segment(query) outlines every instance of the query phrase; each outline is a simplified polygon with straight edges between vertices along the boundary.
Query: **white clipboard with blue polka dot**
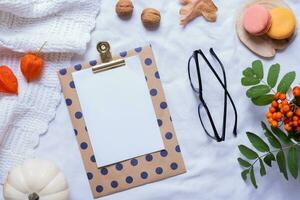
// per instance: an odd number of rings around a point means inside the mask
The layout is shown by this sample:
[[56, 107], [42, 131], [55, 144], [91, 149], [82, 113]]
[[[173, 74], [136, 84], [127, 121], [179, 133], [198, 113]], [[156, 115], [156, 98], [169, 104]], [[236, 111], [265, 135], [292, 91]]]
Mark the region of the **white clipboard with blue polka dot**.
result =
[[152, 153], [151, 152], [106, 166], [100, 167], [97, 162], [91, 140], [80, 103], [72, 73], [90, 68], [100, 63], [100, 60], [93, 60], [86, 64], [80, 64], [62, 69], [58, 73], [65, 99], [73, 126], [75, 135], [77, 140], [87, 175], [94, 198], [97, 198], [139, 186], [184, 173], [186, 172], [184, 163], [176, 136], [172, 121], [162, 86], [151, 46], [145, 46], [121, 53], [113, 58], [114, 59], [138, 56], [145, 76], [151, 100], [155, 113], [157, 119], [157, 123], [163, 143], [163, 149]]

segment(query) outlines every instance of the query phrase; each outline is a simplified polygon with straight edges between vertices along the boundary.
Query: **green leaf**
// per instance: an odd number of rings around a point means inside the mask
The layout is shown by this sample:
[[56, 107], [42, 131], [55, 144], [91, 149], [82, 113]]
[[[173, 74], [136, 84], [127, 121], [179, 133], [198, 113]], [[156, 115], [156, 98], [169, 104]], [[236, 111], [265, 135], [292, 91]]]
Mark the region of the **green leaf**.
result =
[[262, 152], [266, 152], [270, 151], [270, 148], [269, 147], [260, 137], [253, 133], [249, 132], [246, 133], [248, 138], [251, 143], [258, 151]]
[[254, 76], [254, 72], [252, 68], [249, 67], [247, 68], [243, 71], [243, 75], [246, 77], [253, 77]]
[[246, 95], [250, 98], [254, 98], [267, 94], [269, 91], [270, 93], [271, 88], [267, 85], [256, 85], [258, 86], [254, 86], [247, 90]]
[[267, 138], [269, 142], [273, 147], [277, 149], [281, 149], [282, 148], [281, 144], [278, 140], [273, 134], [267, 127], [265, 123], [263, 122], [261, 122], [261, 125], [264, 131], [265, 131], [264, 133]]
[[289, 89], [291, 85], [294, 81], [296, 77], [296, 73], [293, 71], [291, 72], [290, 72], [284, 75], [284, 76], [281, 80], [277, 88], [277, 90], [278, 92], [287, 93], [287, 92]]
[[259, 60], [257, 60], [252, 63], [252, 68], [256, 77], [257, 78], [261, 80], [263, 79], [263, 74], [264, 76], [263, 71], [263, 66], [261, 61]]
[[260, 81], [259, 79], [252, 77], [243, 77], [241, 81], [242, 85], [245, 86], [249, 86], [258, 84]]
[[275, 64], [271, 66], [268, 73], [267, 81], [268, 85], [272, 88], [274, 88], [277, 82], [280, 70], [280, 66], [279, 64]]
[[238, 147], [241, 153], [242, 154], [248, 159], [253, 160], [257, 158], [258, 156], [258, 154], [249, 148], [244, 145], [239, 145]]
[[250, 179], [254, 187], [257, 189], [257, 185], [256, 181], [253, 166], [250, 170]]
[[288, 176], [286, 166], [285, 156], [283, 151], [282, 150], [278, 152], [276, 156], [276, 158], [279, 168], [280, 172], [283, 173], [283, 174], [286, 179], [287, 180], [288, 180]]
[[254, 98], [251, 99], [251, 100], [255, 105], [260, 106], [265, 106], [271, 104], [274, 99], [274, 95], [270, 94], [266, 95], [264, 95]]
[[259, 158], [260, 166], [260, 174], [261, 176], [265, 176], [266, 174], [266, 170], [263, 162], [262, 159]]
[[279, 128], [277, 128], [271, 127], [272, 132], [282, 141], [287, 144], [291, 142], [290, 138]]
[[271, 153], [267, 155], [266, 155], [263, 160], [264, 160], [265, 163], [270, 167], [272, 167], [272, 161], [275, 161], [276, 160], [274, 155]]
[[291, 174], [295, 179], [298, 177], [298, 164], [297, 149], [295, 147], [291, 147], [288, 152], [288, 167]]
[[242, 178], [245, 182], [247, 179], [247, 175], [249, 172], [249, 170], [247, 169], [243, 171], [242, 170], [241, 175]]
[[238, 158], [238, 163], [239, 161], [240, 166], [245, 167], [250, 167], [251, 165], [249, 162], [241, 158]]

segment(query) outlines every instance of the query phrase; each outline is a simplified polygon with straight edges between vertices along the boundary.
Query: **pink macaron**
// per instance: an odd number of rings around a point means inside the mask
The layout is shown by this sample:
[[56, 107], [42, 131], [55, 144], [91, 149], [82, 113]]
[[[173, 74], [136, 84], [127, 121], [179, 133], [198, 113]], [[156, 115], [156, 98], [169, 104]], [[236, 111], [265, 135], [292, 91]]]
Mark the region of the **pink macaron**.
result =
[[247, 8], [244, 13], [243, 24], [245, 30], [249, 33], [253, 35], [258, 36], [265, 34], [270, 29], [272, 22], [271, 16], [268, 10], [264, 7], [260, 5], [256, 4]]

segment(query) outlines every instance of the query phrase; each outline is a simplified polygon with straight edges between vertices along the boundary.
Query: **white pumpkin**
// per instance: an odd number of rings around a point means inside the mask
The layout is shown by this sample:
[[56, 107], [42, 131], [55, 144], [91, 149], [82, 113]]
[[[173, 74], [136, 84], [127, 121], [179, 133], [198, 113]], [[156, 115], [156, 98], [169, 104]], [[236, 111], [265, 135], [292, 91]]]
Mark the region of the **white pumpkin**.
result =
[[3, 193], [5, 200], [69, 200], [69, 195], [67, 182], [65, 177], [58, 167], [52, 163], [48, 161], [42, 160], [32, 159], [26, 161], [20, 166], [15, 167], [9, 171], [5, 181], [3, 189]]

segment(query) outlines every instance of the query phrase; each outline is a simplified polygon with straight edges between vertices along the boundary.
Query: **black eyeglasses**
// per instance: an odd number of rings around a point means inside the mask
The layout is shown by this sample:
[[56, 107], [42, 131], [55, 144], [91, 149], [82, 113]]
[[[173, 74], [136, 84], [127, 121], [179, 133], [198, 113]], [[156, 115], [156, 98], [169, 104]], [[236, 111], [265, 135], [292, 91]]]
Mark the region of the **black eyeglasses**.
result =
[[[237, 111], [234, 103], [232, 98], [227, 89], [227, 81], [226, 76], [225, 69], [222, 63], [212, 48], [210, 48], [210, 53], [213, 57], [219, 63], [222, 73], [222, 80], [216, 71], [202, 51], [201, 49], [194, 51], [192, 56], [189, 58], [188, 65], [188, 74], [190, 83], [193, 90], [197, 95], [199, 97], [200, 103], [198, 106], [198, 115], [202, 126], [206, 134], [211, 138], [218, 142], [225, 141], [226, 126], [227, 116], [227, 99], [229, 98], [234, 111], [234, 118], [235, 116], [233, 131], [233, 135], [236, 136], [237, 134]], [[222, 87], [224, 91], [224, 95], [223, 102], [224, 103], [223, 110], [223, 114], [222, 131], [221, 136], [218, 132], [210, 111], [203, 97], [203, 88], [201, 76], [201, 72], [199, 64], [199, 54], [203, 58], [205, 62], [217, 80]], [[191, 65], [192, 59], [195, 63], [197, 78], [197, 82], [195, 87], [191, 77]], [[210, 133], [207, 126], [206, 127], [202, 118], [200, 110], [203, 106], [204, 109], [211, 127], [209, 128], [214, 132]]]

